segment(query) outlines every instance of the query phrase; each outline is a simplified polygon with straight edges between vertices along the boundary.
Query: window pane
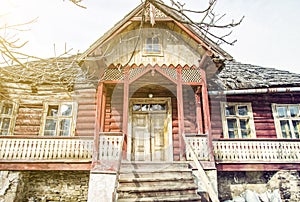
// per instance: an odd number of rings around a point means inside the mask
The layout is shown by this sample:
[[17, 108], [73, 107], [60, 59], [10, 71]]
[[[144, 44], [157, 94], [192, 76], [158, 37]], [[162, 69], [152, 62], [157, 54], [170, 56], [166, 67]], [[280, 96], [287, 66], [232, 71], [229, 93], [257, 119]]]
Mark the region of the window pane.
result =
[[62, 121], [61, 119], [60, 126], [60, 136], [68, 136], [70, 135], [71, 121], [68, 119], [63, 119]]
[[44, 134], [44, 136], [56, 136], [56, 134], [54, 130], [52, 131], [53, 130], [46, 131], [45, 129]]
[[292, 121], [295, 135], [295, 138], [299, 138], [299, 134], [300, 130], [299, 131], [300, 127], [300, 120], [294, 120], [296, 121]]
[[232, 129], [237, 128], [237, 126], [236, 119], [229, 119], [227, 120], [228, 128]]
[[277, 107], [278, 116], [281, 117], [287, 117], [287, 108], [285, 107]]
[[49, 105], [48, 108], [47, 116], [57, 116], [58, 114], [58, 105]]
[[225, 112], [226, 114], [226, 116], [232, 115], [236, 115], [234, 106], [226, 106]]
[[229, 138], [234, 138], [238, 137], [238, 134], [237, 123], [236, 119], [229, 119], [227, 120], [228, 130]]
[[291, 137], [290, 132], [290, 128], [289, 124], [287, 120], [281, 120], [280, 122], [282, 134], [283, 138], [289, 138]]
[[247, 130], [241, 130], [242, 139], [243, 138], [249, 138], [250, 136], [250, 129], [245, 129]]
[[154, 44], [156, 45], [159, 44], [159, 38], [157, 37], [156, 37], [152, 38], [153, 45]]
[[290, 112], [291, 117], [298, 117], [299, 115], [299, 107], [297, 106], [289, 106]]
[[247, 106], [238, 106], [238, 114], [242, 116], [248, 115], [248, 110]]
[[5, 104], [2, 106], [1, 113], [2, 114], [6, 114], [11, 115], [12, 113], [12, 108], [13, 108], [12, 104]]
[[240, 125], [241, 129], [249, 129], [249, 123], [248, 125], [249, 121], [248, 119], [241, 119], [240, 121]]
[[1, 130], [7, 130], [9, 128], [10, 122], [10, 118], [4, 118], [2, 121]]
[[61, 105], [61, 112], [62, 116], [68, 116], [72, 115], [72, 105]]
[[58, 121], [51, 119], [47, 119], [45, 125], [45, 130], [51, 130], [55, 131], [56, 129], [56, 122]]

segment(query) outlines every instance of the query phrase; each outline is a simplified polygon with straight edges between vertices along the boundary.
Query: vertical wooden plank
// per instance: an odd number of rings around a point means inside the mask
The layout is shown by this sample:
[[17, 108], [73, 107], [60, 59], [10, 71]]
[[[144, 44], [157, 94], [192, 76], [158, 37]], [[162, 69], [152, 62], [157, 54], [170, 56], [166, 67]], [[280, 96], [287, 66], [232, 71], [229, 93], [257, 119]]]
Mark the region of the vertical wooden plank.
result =
[[183, 100], [182, 81], [182, 68], [183, 67], [179, 66], [177, 68], [177, 98], [178, 124], [179, 145], [180, 149], [180, 160], [184, 160], [185, 147], [183, 137], [182, 137], [184, 134], [184, 117], [183, 104]]

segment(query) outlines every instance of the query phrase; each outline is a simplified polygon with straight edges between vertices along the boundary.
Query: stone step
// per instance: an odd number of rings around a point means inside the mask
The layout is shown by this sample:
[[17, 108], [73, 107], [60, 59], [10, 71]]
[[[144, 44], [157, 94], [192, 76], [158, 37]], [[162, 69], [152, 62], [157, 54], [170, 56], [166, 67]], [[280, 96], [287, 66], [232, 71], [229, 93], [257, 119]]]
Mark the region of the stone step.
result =
[[199, 196], [196, 194], [196, 190], [194, 188], [192, 189], [183, 189], [179, 190], [173, 189], [175, 190], [171, 190], [165, 191], [167, 190], [157, 191], [153, 191], [135, 192], [126, 191], [122, 192], [117, 192], [118, 196], [119, 199], [126, 198], [138, 198], [157, 197], [163, 197], [167, 198], [176, 196], [187, 195], [195, 195]]
[[183, 169], [188, 169], [188, 165], [189, 164], [180, 162], [176, 163], [170, 163], [154, 162], [150, 163], [145, 162], [133, 163], [127, 162], [129, 163], [123, 163], [122, 161], [122, 164], [120, 168], [120, 171], [133, 170], [140, 170], [138, 169], [147, 170], [170, 170], [174, 169], [178, 170]]
[[158, 186], [147, 186], [137, 187], [119, 186], [117, 192], [128, 192], [133, 193], [150, 192], [154, 192], [171, 191], [188, 190], [196, 190], [198, 187], [194, 184], [190, 184], [184, 185], [186, 184], [182, 183], [179, 185], [178, 185]]
[[133, 202], [131, 201], [138, 202], [177, 202], [179, 201], [184, 202], [201, 201], [201, 197], [196, 195], [181, 195], [177, 196], [170, 196], [166, 198], [167, 197], [141, 197], [129, 198], [119, 199], [116, 201], [121, 202]]
[[176, 177], [183, 178], [192, 177], [192, 173], [191, 170], [163, 170], [159, 171], [155, 170], [132, 170], [130, 171], [120, 171], [119, 178], [119, 179], [126, 178], [154, 178], [167, 179]]
[[167, 186], [171, 187], [176, 186], [191, 185], [195, 184], [193, 178], [181, 180], [175, 179], [176, 180], [171, 179], [167, 179], [163, 180], [159, 179], [138, 178], [134, 178], [136, 179], [129, 179], [123, 180], [125, 179], [120, 179], [119, 182], [121, 184], [120, 187], [124, 186], [129, 187], [145, 187], [143, 186], [158, 187]]
[[160, 182], [164, 180], [165, 181], [188, 181], [192, 180], [193, 182], [194, 178], [192, 176], [184, 177], [180, 177], [176, 176], [167, 178], [163, 176], [161, 176], [157, 178], [123, 178], [119, 179], [119, 183], [123, 183], [140, 182]]

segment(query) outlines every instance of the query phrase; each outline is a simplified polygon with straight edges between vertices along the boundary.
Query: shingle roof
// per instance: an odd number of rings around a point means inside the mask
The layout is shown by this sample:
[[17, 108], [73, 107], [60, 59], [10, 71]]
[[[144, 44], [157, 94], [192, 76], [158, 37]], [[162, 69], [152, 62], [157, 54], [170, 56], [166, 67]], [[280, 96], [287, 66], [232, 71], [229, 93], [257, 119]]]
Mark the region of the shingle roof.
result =
[[240, 63], [235, 61], [227, 61], [224, 68], [209, 81], [208, 80], [209, 84], [210, 90], [227, 90], [250, 89], [258, 88], [279, 87], [291, 87], [300, 86], [300, 74], [292, 73], [288, 71], [279, 70], [274, 68], [268, 68], [255, 65], [247, 64]]

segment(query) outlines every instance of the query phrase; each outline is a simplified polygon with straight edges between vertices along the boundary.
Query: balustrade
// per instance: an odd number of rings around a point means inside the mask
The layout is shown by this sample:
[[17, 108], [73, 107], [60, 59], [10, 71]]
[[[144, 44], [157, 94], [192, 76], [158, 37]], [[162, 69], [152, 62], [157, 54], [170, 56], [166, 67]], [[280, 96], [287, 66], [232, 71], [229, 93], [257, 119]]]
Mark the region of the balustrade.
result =
[[274, 139], [258, 139], [236, 140], [225, 139], [221, 140], [214, 140], [213, 144], [215, 159], [217, 162], [228, 163], [291, 163], [300, 162], [300, 141], [294, 139], [292, 140], [280, 139], [282, 140]]

